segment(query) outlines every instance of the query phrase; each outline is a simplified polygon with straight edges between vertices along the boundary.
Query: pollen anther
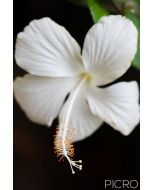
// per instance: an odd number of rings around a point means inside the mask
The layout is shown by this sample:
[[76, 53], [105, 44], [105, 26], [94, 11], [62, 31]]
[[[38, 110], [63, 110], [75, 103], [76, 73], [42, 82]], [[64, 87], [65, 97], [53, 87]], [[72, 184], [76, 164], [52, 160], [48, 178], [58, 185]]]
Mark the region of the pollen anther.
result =
[[75, 129], [73, 128], [68, 128], [67, 132], [65, 136], [64, 141], [63, 140], [64, 131], [63, 129], [58, 127], [56, 130], [56, 134], [53, 136], [55, 137], [54, 140], [54, 151], [57, 156], [59, 159], [60, 162], [62, 160], [66, 157], [69, 162], [72, 172], [72, 174], [75, 174], [75, 170], [74, 172], [73, 167], [75, 167], [79, 169], [80, 170], [82, 170], [82, 164], [81, 166], [82, 160], [74, 161], [73, 162], [74, 152], [74, 145], [71, 143], [75, 135]]

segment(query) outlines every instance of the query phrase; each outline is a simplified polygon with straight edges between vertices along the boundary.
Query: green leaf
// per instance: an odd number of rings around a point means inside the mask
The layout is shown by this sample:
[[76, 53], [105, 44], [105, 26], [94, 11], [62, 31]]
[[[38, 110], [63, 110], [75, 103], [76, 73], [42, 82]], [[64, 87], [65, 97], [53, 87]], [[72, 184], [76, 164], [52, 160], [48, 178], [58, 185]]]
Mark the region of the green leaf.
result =
[[110, 14], [109, 13], [97, 0], [87, 0], [87, 3], [91, 13], [92, 17], [92, 18], [95, 24], [102, 16], [106, 16]]
[[140, 3], [140, 0], [134, 0], [139, 3]]
[[137, 28], [138, 30], [138, 43], [137, 52], [133, 61], [132, 60], [132, 64], [135, 68], [140, 69], [140, 17], [139, 16], [134, 14], [130, 12], [127, 12], [125, 15], [126, 17], [133, 21], [133, 22]]
[[[127, 0], [113, 0], [117, 2], [123, 2], [123, 3], [126, 3], [127, 2]], [[132, 2], [137, 2], [137, 3], [140, 3], [140, 0], [131, 0]], [[128, 1], [129, 1], [129, 0]]]

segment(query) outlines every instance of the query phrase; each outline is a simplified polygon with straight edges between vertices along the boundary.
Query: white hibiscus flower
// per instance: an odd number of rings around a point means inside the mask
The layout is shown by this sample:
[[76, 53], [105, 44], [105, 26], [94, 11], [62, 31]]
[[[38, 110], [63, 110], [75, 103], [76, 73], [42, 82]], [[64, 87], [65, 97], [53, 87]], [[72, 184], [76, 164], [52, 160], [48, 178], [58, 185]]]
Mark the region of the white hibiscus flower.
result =
[[[75, 173], [73, 167], [82, 169], [81, 160], [77, 161], [73, 161], [71, 157], [74, 155], [74, 149], [70, 142], [81, 140], [89, 136], [99, 128], [104, 121], [124, 135], [129, 135], [139, 122], [139, 102], [138, 104], [139, 94], [138, 86], [135, 81], [131, 82], [121, 82], [105, 88], [98, 87], [112, 82], [124, 74], [130, 66], [137, 49], [137, 31], [133, 23], [124, 17], [120, 16], [107, 16], [100, 19], [98, 23], [93, 26], [89, 31], [86, 36], [82, 53], [78, 44], [64, 28], [48, 18], [33, 21], [26, 27], [24, 31], [18, 34], [17, 38], [15, 56], [17, 64], [29, 73], [23, 77], [18, 77], [14, 82], [14, 93], [17, 101], [30, 119], [34, 122], [50, 126], [59, 113], [59, 124], [55, 139], [55, 151], [58, 156], [67, 158], [71, 167], [72, 173]], [[65, 100], [68, 94], [69, 95], [66, 101]]]

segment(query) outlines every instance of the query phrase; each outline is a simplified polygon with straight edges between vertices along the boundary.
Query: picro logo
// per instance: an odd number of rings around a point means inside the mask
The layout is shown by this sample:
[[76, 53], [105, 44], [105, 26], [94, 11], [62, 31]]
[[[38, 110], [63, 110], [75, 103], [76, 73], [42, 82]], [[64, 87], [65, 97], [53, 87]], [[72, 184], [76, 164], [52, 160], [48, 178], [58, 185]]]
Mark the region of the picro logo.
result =
[[107, 180], [109, 179], [105, 180], [105, 189], [130, 189], [128, 190], [133, 189], [137, 189], [138, 185], [138, 181], [136, 180]]

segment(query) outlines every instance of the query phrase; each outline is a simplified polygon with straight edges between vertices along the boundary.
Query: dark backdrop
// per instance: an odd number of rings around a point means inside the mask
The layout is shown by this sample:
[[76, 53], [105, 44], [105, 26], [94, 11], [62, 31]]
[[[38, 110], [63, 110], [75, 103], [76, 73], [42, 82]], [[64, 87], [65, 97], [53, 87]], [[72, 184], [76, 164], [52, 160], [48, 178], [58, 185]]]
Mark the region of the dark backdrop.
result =
[[[70, 168], [67, 162], [63, 163], [59, 163], [56, 158], [53, 151], [53, 136], [56, 124], [56, 120], [51, 128], [47, 128], [33, 123], [28, 120], [24, 113], [19, 107], [14, 99], [14, 190], [57, 190], [62, 189], [72, 190], [80, 189], [78, 190], [89, 189], [87, 190], [96, 189], [94, 190], [104, 189], [104, 179], [118, 179], [139, 180], [139, 159], [140, 149], [139, 126], [137, 126], [130, 136], [125, 137], [118, 132], [114, 130], [106, 124], [102, 125], [92, 136], [82, 141], [75, 144], [76, 153], [76, 157], [83, 159], [83, 170], [79, 171], [77, 170], [75, 175], [71, 174]], [[15, 43], [17, 33], [23, 30], [23, 29], [32, 19], [41, 18], [46, 16], [50, 17], [58, 23], [66, 27], [71, 34], [79, 43], [82, 48], [83, 41], [86, 33], [93, 23], [89, 11], [85, 8], [75, 6], [65, 0], [14, 0], [14, 45]], [[131, 67], [126, 74], [118, 80], [123, 80], [128, 81], [135, 80], [139, 82], [139, 71]], [[14, 59], [14, 77], [23, 75], [25, 72], [16, 65]]]

